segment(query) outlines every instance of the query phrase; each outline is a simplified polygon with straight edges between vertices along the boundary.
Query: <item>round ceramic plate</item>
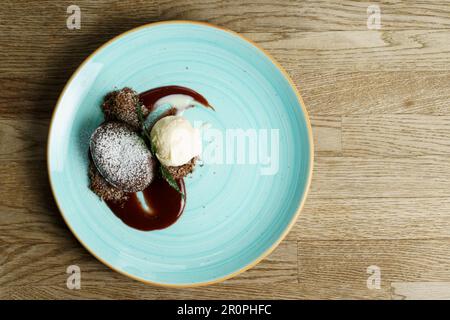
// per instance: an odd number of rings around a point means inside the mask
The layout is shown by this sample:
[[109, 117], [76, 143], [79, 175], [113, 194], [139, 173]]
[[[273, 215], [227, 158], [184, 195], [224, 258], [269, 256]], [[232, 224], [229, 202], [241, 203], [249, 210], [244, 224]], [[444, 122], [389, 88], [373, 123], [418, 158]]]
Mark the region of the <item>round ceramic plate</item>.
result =
[[[94, 52], [76, 71], [62, 92], [55, 110], [49, 134], [48, 155], [48, 168], [54, 196], [68, 226], [83, 245], [97, 258], [115, 270], [136, 279], [150, 283], [171, 286], [190, 286], [214, 283], [228, 278], [253, 266], [275, 248], [294, 224], [304, 202], [311, 178], [313, 151], [310, 123], [303, 103], [292, 81], [276, 62], [252, 43], [235, 33], [208, 24], [184, 21], [172, 21], [146, 25], [127, 32], [113, 39]], [[185, 116], [195, 124], [207, 123], [203, 138], [204, 150], [209, 149], [209, 157], [202, 166], [198, 166], [192, 176], [185, 179], [187, 194], [186, 210], [176, 223], [166, 229], [147, 232], [136, 230], [124, 224], [88, 187], [88, 146], [90, 135], [103, 120], [100, 105], [105, 94], [114, 89], [129, 86], [140, 92], [164, 85], [178, 85], [188, 87], [204, 95], [215, 109], [195, 108], [185, 112]]]

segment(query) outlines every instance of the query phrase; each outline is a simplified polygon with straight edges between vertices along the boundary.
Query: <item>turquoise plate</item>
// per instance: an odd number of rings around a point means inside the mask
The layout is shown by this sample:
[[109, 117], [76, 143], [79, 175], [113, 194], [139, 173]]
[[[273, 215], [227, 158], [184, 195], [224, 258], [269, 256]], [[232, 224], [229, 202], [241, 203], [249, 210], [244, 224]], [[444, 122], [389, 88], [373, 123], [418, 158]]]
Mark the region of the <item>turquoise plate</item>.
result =
[[[48, 154], [48, 170], [55, 199], [68, 226], [83, 245], [98, 259], [118, 272], [147, 283], [179, 287], [209, 284], [227, 279], [253, 266], [274, 249], [294, 224], [304, 202], [311, 180], [313, 161], [313, 147], [311, 129], [305, 106], [292, 81], [282, 68], [267, 54], [236, 33], [203, 23], [184, 21], [172, 21], [146, 25], [127, 32], [113, 39], [94, 52], [77, 70], [66, 85], [57, 103], [49, 133]], [[165, 85], [180, 85], [194, 89], [206, 97], [216, 110], [197, 108], [186, 111], [185, 116], [195, 124], [204, 123], [204, 151], [209, 150], [203, 166], [198, 166], [192, 177], [186, 179], [187, 201], [185, 211], [176, 223], [164, 230], [145, 232], [130, 228], [114, 215], [109, 209], [88, 187], [88, 144], [90, 135], [103, 120], [100, 105], [105, 94], [115, 88], [130, 86], [139, 92]]]

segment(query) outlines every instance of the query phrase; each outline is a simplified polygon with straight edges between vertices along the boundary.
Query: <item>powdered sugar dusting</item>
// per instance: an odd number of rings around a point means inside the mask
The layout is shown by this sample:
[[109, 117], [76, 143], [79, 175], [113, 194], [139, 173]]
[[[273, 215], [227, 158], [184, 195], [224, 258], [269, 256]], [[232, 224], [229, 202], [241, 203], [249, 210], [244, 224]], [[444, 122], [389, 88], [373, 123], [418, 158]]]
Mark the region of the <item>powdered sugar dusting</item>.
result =
[[153, 178], [153, 161], [150, 151], [141, 137], [128, 126], [122, 123], [116, 122], [107, 122], [96, 129], [91, 138], [90, 147], [93, 160], [100, 173], [112, 185], [122, 190], [129, 192], [135, 192], [144, 190], [149, 185]]

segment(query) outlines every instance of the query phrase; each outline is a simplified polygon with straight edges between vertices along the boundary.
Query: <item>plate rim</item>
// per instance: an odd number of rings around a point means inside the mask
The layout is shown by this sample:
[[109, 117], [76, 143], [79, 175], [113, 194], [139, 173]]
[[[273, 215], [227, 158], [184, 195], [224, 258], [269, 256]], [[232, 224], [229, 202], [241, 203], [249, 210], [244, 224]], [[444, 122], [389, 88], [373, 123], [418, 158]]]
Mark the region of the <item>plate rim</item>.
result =
[[[47, 164], [47, 172], [50, 184], [50, 188], [57, 207], [66, 225], [78, 241], [89, 253], [106, 266], [115, 271], [130, 278], [144, 283], [167, 288], [188, 288], [204, 286], [219, 283], [236, 276], [248, 270], [256, 265], [273, 252], [287, 235], [295, 224], [304, 206], [310, 187], [313, 173], [314, 161], [314, 144], [312, 130], [309, 115], [302, 97], [291, 77], [281, 65], [268, 52], [255, 42], [232, 30], [206, 22], [186, 20], [168, 20], [148, 23], [128, 30], [115, 36], [90, 53], [76, 69], [65, 84], [59, 96], [53, 109], [49, 127], [46, 150]], [[300, 200], [295, 213], [292, 217], [287, 226], [275, 242], [258, 257], [249, 263], [237, 270], [222, 277], [206, 281], [181, 284], [166, 283], [147, 280], [119, 269], [110, 264], [100, 257], [85, 243], [81, 239], [72, 227], [65, 215], [59, 202], [54, 187], [50, 167], [50, 143], [53, 124], [56, 113], [60, 106], [62, 98], [65, 94], [69, 86], [80, 71], [96, 54], [113, 42], [122, 38], [133, 32], [146, 28], [170, 24], [184, 24], [197, 25], [217, 29], [226, 32], [243, 40], [262, 52], [274, 65], [282, 74], [289, 84], [296, 96], [304, 115], [307, 128], [310, 155], [309, 162], [308, 175], [304, 192]]]

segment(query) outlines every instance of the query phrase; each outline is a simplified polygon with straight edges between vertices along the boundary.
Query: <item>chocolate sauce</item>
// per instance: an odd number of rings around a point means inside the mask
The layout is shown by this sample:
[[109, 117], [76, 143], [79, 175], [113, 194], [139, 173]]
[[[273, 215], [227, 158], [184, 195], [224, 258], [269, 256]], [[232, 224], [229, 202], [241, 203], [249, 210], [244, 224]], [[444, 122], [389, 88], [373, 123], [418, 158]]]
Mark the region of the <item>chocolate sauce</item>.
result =
[[[105, 201], [114, 214], [129, 226], [140, 230], [147, 231], [161, 229], [165, 228], [173, 224], [180, 216], [184, 210], [186, 194], [185, 185], [183, 179], [176, 180], [180, 189], [185, 196], [184, 197], [168, 184], [166, 180], [161, 177], [158, 170], [153, 181], [142, 193], [145, 204], [143, 205], [138, 197], [138, 193], [134, 193], [130, 194], [130, 198], [124, 203], [119, 204], [109, 201]], [[163, 97], [174, 94], [182, 94], [189, 95], [204, 106], [212, 108], [204, 97], [191, 89], [179, 86], [165, 86], [152, 89], [142, 93], [139, 95], [142, 102], [151, 112], [157, 100]]]
[[209, 104], [207, 100], [201, 95], [193, 90], [185, 87], [179, 86], [164, 86], [156, 88], [143, 92], [139, 96], [142, 102], [150, 111], [152, 111], [157, 100], [166, 96], [174, 94], [182, 94], [190, 96], [203, 105], [207, 107], [212, 108]]
[[[156, 230], [165, 228], [173, 224], [183, 212], [185, 205], [185, 198], [173, 188], [162, 177], [157, 176], [147, 188], [142, 193], [145, 204], [143, 205], [138, 197], [137, 193], [132, 193], [129, 198], [124, 204], [120, 204], [112, 202], [106, 202], [109, 207], [114, 213], [118, 217], [125, 223], [131, 227], [144, 231]], [[185, 187], [184, 182], [181, 178], [178, 182], [181, 191], [185, 194]]]

